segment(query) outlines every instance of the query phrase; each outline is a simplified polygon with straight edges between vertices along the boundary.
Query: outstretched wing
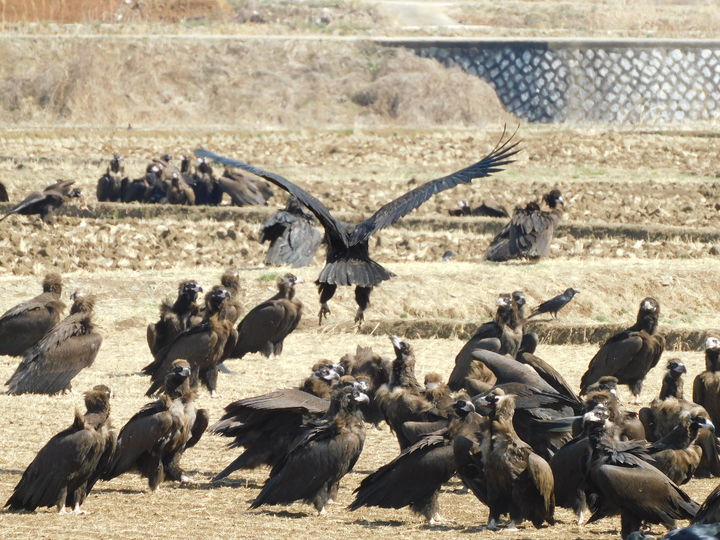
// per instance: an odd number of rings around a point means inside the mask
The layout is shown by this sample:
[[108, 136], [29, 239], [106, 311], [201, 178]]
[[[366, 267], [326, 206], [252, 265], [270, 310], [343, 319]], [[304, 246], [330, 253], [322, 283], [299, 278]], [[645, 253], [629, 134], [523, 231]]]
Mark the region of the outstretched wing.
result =
[[239, 168], [256, 175], [276, 185], [297, 198], [316, 216], [328, 234], [336, 241], [349, 248], [349, 239], [344, 227], [332, 216], [327, 208], [316, 198], [280, 175], [261, 169], [247, 163], [225, 157], [203, 149], [195, 149], [195, 156], [209, 158], [226, 166]]
[[494, 149], [484, 158], [470, 166], [455, 172], [447, 176], [430, 181], [408, 192], [383, 206], [369, 218], [355, 228], [350, 239], [350, 244], [354, 245], [366, 240], [374, 232], [391, 225], [410, 212], [421, 205], [434, 195], [458, 185], [468, 183], [477, 178], [485, 177], [502, 170], [502, 167], [514, 161], [512, 157], [520, 151], [518, 147], [519, 141], [513, 142], [513, 135], [503, 142], [505, 131], [503, 131], [503, 135]]

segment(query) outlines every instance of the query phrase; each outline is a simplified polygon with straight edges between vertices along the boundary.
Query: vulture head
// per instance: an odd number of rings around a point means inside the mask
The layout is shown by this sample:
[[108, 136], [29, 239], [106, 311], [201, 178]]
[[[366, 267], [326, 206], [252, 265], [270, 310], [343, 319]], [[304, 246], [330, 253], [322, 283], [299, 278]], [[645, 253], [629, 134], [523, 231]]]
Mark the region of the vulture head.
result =
[[609, 419], [609, 411], [604, 405], [600, 404], [596, 406], [591, 410], [583, 415], [583, 429], [590, 432], [603, 432]]
[[163, 155], [162, 154], [161, 159], [164, 161], [168, 163], [173, 159], [172, 155], [167, 153]]
[[99, 385], [95, 385], [92, 389], [92, 391], [97, 392], [101, 392], [105, 394], [110, 398], [114, 397], [114, 393], [108, 386], [101, 384]]
[[44, 278], [42, 285], [43, 289], [43, 292], [48, 292], [53, 293], [59, 296], [62, 292], [62, 279], [60, 275], [56, 273], [48, 273]]
[[526, 298], [523, 291], [515, 291], [511, 294], [511, 298], [514, 303], [519, 307], [520, 307], [524, 306], [526, 302]]
[[636, 325], [637, 326], [651, 334], [653, 334], [656, 330], [660, 313], [660, 307], [658, 301], [651, 297], [646, 297], [641, 301], [638, 313]]
[[720, 349], [720, 339], [716, 337], [708, 337], [705, 341], [705, 350], [716, 350]]
[[171, 369], [165, 377], [164, 393], [171, 396], [175, 395], [177, 389], [183, 385], [190, 378], [192, 371], [191, 367], [188, 361], [183, 359], [178, 359], [173, 361]]
[[715, 427], [713, 423], [709, 419], [702, 415], [691, 415], [689, 419], [690, 425], [693, 430], [708, 429], [712, 432], [715, 432]]
[[206, 294], [205, 301], [207, 311], [211, 314], [217, 313], [221, 308], [223, 303], [226, 299], [230, 297], [230, 293], [225, 289], [221, 287], [215, 286], [211, 291]]
[[109, 410], [109, 404], [112, 392], [107, 386], [101, 385], [97, 385], [91, 390], [84, 393], [84, 402], [88, 412], [92, 413], [95, 412], [105, 411]]
[[180, 158], [180, 169], [182, 173], [189, 173], [190, 167], [190, 159], [189, 157], [185, 155], [181, 155]]
[[444, 382], [442, 377], [440, 374], [433, 372], [425, 374], [424, 383], [425, 388], [429, 391], [433, 390], [439, 386]]
[[564, 205], [564, 200], [560, 191], [555, 189], [548, 193], [543, 196], [543, 201], [551, 208], [556, 208], [559, 204]]
[[[329, 384], [340, 379], [342, 375], [334, 369], [332, 365], [325, 365], [314, 371], [313, 376], [314, 376], [325, 381]], [[344, 369], [343, 372], [344, 375]]]
[[396, 359], [400, 360], [409, 356], [412, 354], [412, 349], [410, 345], [406, 342], [402, 340], [396, 335], [390, 335], [389, 337], [391, 341], [396, 355]]
[[70, 298], [73, 302], [71, 307], [70, 314], [74, 314], [79, 312], [92, 313], [95, 302], [95, 296], [78, 289], [70, 294]]
[[182, 296], [193, 302], [197, 299], [199, 293], [203, 292], [202, 288], [196, 281], [192, 280], [180, 282], [178, 294]]
[[457, 413], [460, 418], [465, 418], [470, 412], [475, 412], [475, 408], [472, 402], [468, 400], [458, 400], [452, 404], [453, 410]]
[[200, 157], [198, 160], [197, 169], [200, 173], [205, 174], [212, 174], [212, 170], [211, 166], [207, 162], [206, 158]]
[[238, 271], [234, 269], [226, 269], [221, 278], [221, 283], [224, 288], [231, 290], [238, 290], [240, 284], [240, 280]]
[[685, 365], [678, 359], [672, 359], [668, 361], [666, 368], [671, 375], [675, 378], [679, 377], [683, 374], [687, 373], [687, 369]]

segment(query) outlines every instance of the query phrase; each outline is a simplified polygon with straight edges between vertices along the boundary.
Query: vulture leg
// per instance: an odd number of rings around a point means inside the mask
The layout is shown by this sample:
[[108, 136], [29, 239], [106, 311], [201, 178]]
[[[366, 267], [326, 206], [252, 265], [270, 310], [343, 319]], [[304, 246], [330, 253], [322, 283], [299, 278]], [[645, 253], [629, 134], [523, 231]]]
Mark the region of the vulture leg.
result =
[[372, 286], [366, 287], [357, 286], [355, 289], [355, 298], [356, 302], [359, 306], [355, 316], [355, 323], [361, 323], [364, 319], [364, 312], [370, 304], [370, 295], [372, 290]]
[[643, 379], [638, 379], [640, 380], [635, 381], [629, 386], [634, 398], [633, 401], [634, 404], [640, 404], [640, 396], [642, 388], [643, 383]]
[[207, 370], [200, 373], [200, 377], [210, 391], [212, 398], [216, 398], [220, 396], [216, 392], [217, 381], [218, 377], [218, 370], [217, 366], [213, 366], [213, 367]]
[[319, 325], [322, 325], [323, 318], [328, 318], [326, 317], [330, 314], [330, 310], [326, 303], [332, 298], [335, 293], [337, 286], [333, 284], [318, 282], [317, 284], [320, 294], [320, 301], [321, 307], [319, 313]]

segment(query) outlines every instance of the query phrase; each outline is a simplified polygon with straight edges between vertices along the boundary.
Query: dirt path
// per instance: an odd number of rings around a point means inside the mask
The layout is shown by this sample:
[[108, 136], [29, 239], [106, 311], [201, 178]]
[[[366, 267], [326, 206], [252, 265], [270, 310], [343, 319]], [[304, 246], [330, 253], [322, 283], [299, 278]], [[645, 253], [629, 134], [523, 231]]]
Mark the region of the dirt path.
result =
[[445, 11], [446, 3], [429, 2], [384, 0], [376, 3], [383, 10], [392, 18], [404, 29], [415, 29], [431, 27], [453, 27], [458, 25], [458, 22], [449, 16]]

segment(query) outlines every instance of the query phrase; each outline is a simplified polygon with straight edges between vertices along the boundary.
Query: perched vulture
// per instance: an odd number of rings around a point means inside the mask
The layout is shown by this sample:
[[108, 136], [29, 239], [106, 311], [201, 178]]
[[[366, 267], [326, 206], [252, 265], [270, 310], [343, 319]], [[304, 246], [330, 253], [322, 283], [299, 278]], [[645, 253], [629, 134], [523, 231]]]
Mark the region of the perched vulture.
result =
[[72, 188], [74, 181], [57, 180], [56, 183], [50, 185], [41, 192], [34, 192], [29, 195], [22, 201], [0, 218], [0, 222], [12, 214], [29, 215], [40, 215], [43, 222], [49, 221], [52, 213], [64, 203], [66, 199], [81, 197], [81, 192], [79, 188]]
[[278, 293], [255, 307], [242, 319], [237, 328], [238, 337], [236, 346], [228, 358], [243, 358], [247, 353], [260, 352], [263, 356], [271, 358], [279, 356], [282, 352], [284, 339], [297, 328], [302, 316], [302, 302], [295, 297], [295, 285], [303, 281], [292, 274], [286, 274], [277, 279]]
[[665, 341], [664, 337], [656, 332], [660, 313], [659, 303], [654, 298], [646, 297], [640, 304], [636, 322], [633, 326], [609, 338], [602, 346], [590, 362], [587, 370], [581, 380], [581, 393], [584, 394], [589, 386], [604, 376], [613, 376], [617, 378], [619, 384], [625, 384], [629, 386], [636, 400], [638, 401], [644, 379], [649, 371], [657, 364], [664, 349]]
[[150, 351], [154, 355], [160, 350], [172, 343], [179, 334], [191, 327], [192, 319], [198, 315], [198, 307], [196, 303], [198, 293], [203, 292], [202, 288], [195, 280], [187, 280], [179, 283], [177, 299], [173, 302], [166, 298], [160, 305], [160, 317], [157, 323], [149, 324], [147, 330], [147, 339]]
[[115, 154], [105, 172], [98, 181], [96, 192], [97, 200], [103, 202], [103, 201], [116, 202], [121, 200], [122, 196], [122, 191], [123, 181], [127, 182], [127, 178], [124, 174], [124, 168], [120, 162], [124, 159], [120, 156]]
[[285, 208], [272, 215], [262, 226], [260, 240], [261, 244], [268, 241], [270, 245], [264, 261], [266, 265], [275, 266], [289, 265], [295, 267], [302, 267], [310, 265], [322, 239], [322, 235], [313, 227], [314, 217], [305, 210], [295, 197], [290, 197]]
[[579, 291], [572, 288], [568, 288], [563, 293], [543, 302], [536, 308], [532, 312], [528, 318], [531, 318], [545, 313], [549, 313], [555, 318], [557, 318], [557, 313], [567, 305]]
[[166, 479], [192, 484], [192, 479], [186, 475], [180, 466], [180, 460], [185, 450], [193, 446], [199, 441], [208, 425], [208, 412], [203, 409], [198, 410], [195, 403], [195, 392], [190, 386], [191, 369], [189, 363], [183, 360], [175, 360], [165, 378], [163, 392], [157, 401], [147, 404], [127, 422], [118, 435], [115, 456], [110, 466], [100, 477], [105, 480], [109, 480], [127, 472], [135, 470], [148, 480], [150, 489], [154, 491]]
[[8, 202], [9, 200], [8, 194], [5, 186], [0, 182], [0, 202]]
[[269, 477], [261, 491], [252, 503], [251, 509], [268, 504], [287, 504], [300, 500], [314, 505], [319, 514], [325, 513], [325, 506], [337, 491], [341, 479], [353, 468], [359, 457], [364, 444], [365, 432], [358, 406], [369, 398], [353, 386], [338, 387], [327, 414], [322, 420], [305, 426], [292, 444], [287, 453], [272, 469]]
[[96, 332], [92, 320], [95, 297], [76, 290], [71, 296], [73, 303], [69, 315], [49, 331], [37, 344], [27, 351], [16, 370], [7, 382], [9, 394], [35, 393], [40, 394], [53, 394], [71, 389], [71, 381], [80, 371], [93, 364], [102, 343], [102, 336]]
[[551, 210], [543, 211], [537, 202], [528, 203], [525, 208], [516, 207], [510, 222], [492, 241], [489, 248], [483, 257], [488, 261], [505, 261], [518, 258], [536, 260], [549, 254], [551, 241], [556, 227], [562, 216], [564, 201], [559, 190], [555, 189], [544, 195], [543, 200]]
[[54, 273], [48, 273], [42, 283], [43, 293], [27, 301], [15, 306], [0, 316], [0, 355], [17, 356], [23, 355], [41, 339], [59, 320], [66, 305], [61, 301], [62, 283], [61, 275]]
[[319, 288], [321, 308], [319, 314], [320, 323], [330, 312], [327, 303], [335, 293], [337, 286], [355, 286], [355, 297], [358, 308], [355, 318], [356, 322], [362, 321], [369, 302], [372, 288], [382, 282], [391, 278], [393, 274], [371, 259], [369, 253], [369, 239], [376, 232], [392, 224], [425, 202], [433, 195], [480, 177], [484, 177], [501, 170], [519, 150], [516, 143], [511, 144], [512, 137], [504, 141], [501, 139], [492, 152], [478, 162], [444, 177], [427, 182], [383, 206], [371, 217], [357, 225], [344, 224], [336, 220], [319, 200], [301, 188], [279, 175], [258, 168], [243, 162], [229, 159], [201, 149], [195, 151], [196, 155], [213, 159], [227, 166], [236, 167], [255, 174], [276, 185], [294, 196], [315, 215], [324, 229], [327, 246], [326, 263], [316, 282]]
[[204, 321], [183, 331], [169, 345], [158, 351], [153, 362], [143, 368], [143, 373], [151, 376], [152, 382], [145, 395], [150, 396], [161, 390], [163, 383], [175, 360], [183, 359], [188, 361], [192, 369], [192, 387], [201, 382], [210, 392], [212, 397], [217, 397], [216, 391], [218, 372], [218, 365], [235, 345], [236, 333], [231, 322], [221, 317], [223, 304], [230, 294], [224, 289], [214, 287], [206, 296], [206, 317]]
[[720, 426], [720, 340], [716, 337], [707, 337], [705, 344], [705, 371], [696, 376], [693, 385], [693, 402], [697, 403], [705, 408], [709, 415], [710, 419], [716, 426]]
[[92, 485], [90, 480], [100, 466], [104, 466], [103, 460], [107, 461], [111, 457], [114, 446], [114, 437], [108, 429], [110, 407], [109, 403], [110, 392], [103, 389], [107, 387], [97, 387], [85, 394], [86, 413], [82, 415], [76, 410], [74, 422], [71, 426], [52, 437], [38, 453], [23, 474], [12, 495], [4, 505], [11, 510], [22, 510], [33, 511], [39, 507], [56, 507], [61, 513], [65, 513], [67, 508], [71, 508], [74, 514], [85, 513], [81, 507]]

